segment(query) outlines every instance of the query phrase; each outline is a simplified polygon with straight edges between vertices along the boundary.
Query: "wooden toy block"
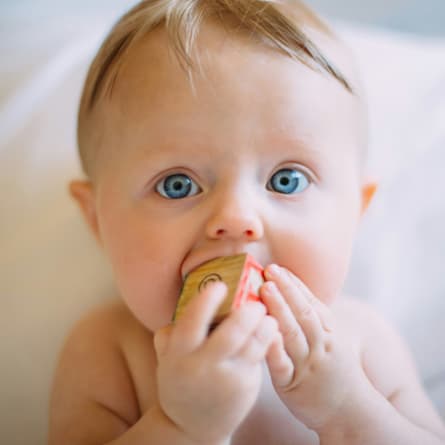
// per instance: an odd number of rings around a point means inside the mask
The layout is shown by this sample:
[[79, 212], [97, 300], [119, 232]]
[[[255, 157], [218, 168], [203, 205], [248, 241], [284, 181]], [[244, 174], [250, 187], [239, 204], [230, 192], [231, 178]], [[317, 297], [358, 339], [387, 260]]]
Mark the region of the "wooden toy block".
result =
[[194, 297], [210, 283], [217, 281], [223, 281], [228, 286], [227, 295], [215, 317], [212, 326], [217, 324], [225, 317], [229, 314], [232, 309], [237, 308], [249, 300], [259, 301], [259, 289], [264, 282], [263, 273], [263, 268], [248, 254], [233, 255], [235, 256], [220, 257], [207, 262], [192, 271], [186, 276], [176, 309], [174, 317], [174, 320], [180, 318], [187, 304]]

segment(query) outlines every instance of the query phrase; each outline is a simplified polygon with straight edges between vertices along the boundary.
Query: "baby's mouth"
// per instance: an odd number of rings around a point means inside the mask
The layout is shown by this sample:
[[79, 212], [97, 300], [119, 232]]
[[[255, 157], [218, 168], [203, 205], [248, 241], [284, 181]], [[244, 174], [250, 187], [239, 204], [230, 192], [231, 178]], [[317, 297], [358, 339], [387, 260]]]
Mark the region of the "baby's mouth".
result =
[[229, 252], [217, 255], [210, 255], [202, 258], [192, 263], [187, 263], [187, 259], [183, 264], [181, 271], [181, 276], [183, 282], [189, 274], [199, 268], [205, 264], [217, 259], [221, 258], [230, 257], [243, 254], [248, 254], [247, 252], [243, 252], [237, 251], [239, 252]]
[[190, 273], [208, 262], [218, 258], [235, 256], [236, 255], [247, 254], [255, 260], [260, 266], [264, 268], [270, 259], [269, 251], [265, 245], [241, 244], [243, 245], [227, 243], [222, 244], [213, 245], [206, 248], [202, 248], [190, 251], [184, 258], [180, 269], [181, 279], [183, 282]]

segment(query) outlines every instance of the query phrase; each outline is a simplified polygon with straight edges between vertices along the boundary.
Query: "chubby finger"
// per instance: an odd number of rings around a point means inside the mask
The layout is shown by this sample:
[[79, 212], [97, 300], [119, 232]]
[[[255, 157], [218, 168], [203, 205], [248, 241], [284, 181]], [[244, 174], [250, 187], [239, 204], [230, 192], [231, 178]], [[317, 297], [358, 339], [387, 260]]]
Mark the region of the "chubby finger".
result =
[[309, 345], [307, 341], [306, 336], [287, 303], [274, 282], [266, 282], [261, 289], [261, 296], [268, 309], [270, 315], [274, 317], [277, 321], [282, 335], [285, 350], [295, 364], [300, 363], [306, 359], [310, 352]]
[[205, 287], [186, 307], [181, 317], [175, 322], [175, 326], [171, 334], [169, 348], [175, 353], [179, 354], [184, 353], [188, 353], [196, 349], [206, 340], [211, 323], [227, 292], [227, 286], [222, 282], [215, 282]]
[[248, 338], [252, 336], [266, 315], [266, 308], [262, 303], [256, 302], [248, 302], [240, 307], [232, 311], [230, 315], [217, 326], [210, 336], [205, 346], [206, 352], [214, 357], [219, 359], [231, 357], [238, 353], [241, 348], [246, 344]]
[[296, 368], [289, 356], [287, 354], [284, 347], [282, 335], [278, 335], [267, 351], [266, 360], [273, 383], [277, 386], [282, 387], [288, 386], [294, 379]]
[[266, 278], [273, 280], [284, 299], [289, 306], [291, 311], [301, 327], [306, 337], [311, 353], [316, 352], [322, 349], [324, 341], [324, 332], [320, 318], [314, 308], [309, 302], [301, 290], [291, 279], [289, 275], [283, 268], [273, 265], [266, 270]]
[[261, 321], [257, 328], [247, 340], [245, 344], [238, 353], [235, 358], [235, 359], [247, 362], [250, 364], [254, 364], [265, 359], [268, 350], [272, 344], [276, 341], [279, 334], [277, 321], [272, 316], [265, 316]]
[[328, 332], [332, 332], [334, 323], [331, 310], [318, 298], [311, 292], [304, 282], [287, 269], [283, 268], [284, 272], [288, 275], [290, 279], [300, 290], [302, 294], [306, 299], [310, 305], [312, 305], [319, 316], [323, 329]]

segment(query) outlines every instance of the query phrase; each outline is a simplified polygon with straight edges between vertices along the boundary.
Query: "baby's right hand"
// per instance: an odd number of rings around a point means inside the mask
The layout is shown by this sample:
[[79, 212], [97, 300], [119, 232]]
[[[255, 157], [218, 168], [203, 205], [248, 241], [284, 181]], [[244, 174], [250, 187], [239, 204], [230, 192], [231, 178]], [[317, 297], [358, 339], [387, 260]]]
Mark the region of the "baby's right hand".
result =
[[158, 331], [155, 336], [155, 346], [158, 359], [157, 380], [160, 406], [166, 415], [189, 439], [199, 444], [223, 443], [228, 440], [253, 407], [261, 387], [261, 363], [265, 357], [271, 344], [276, 341], [279, 334], [276, 321], [267, 315], [263, 304], [256, 302], [249, 302], [240, 308], [235, 310], [208, 336], [208, 331], [214, 315], [225, 296], [226, 288], [221, 282], [205, 288], [187, 307], [183, 315], [176, 323]]

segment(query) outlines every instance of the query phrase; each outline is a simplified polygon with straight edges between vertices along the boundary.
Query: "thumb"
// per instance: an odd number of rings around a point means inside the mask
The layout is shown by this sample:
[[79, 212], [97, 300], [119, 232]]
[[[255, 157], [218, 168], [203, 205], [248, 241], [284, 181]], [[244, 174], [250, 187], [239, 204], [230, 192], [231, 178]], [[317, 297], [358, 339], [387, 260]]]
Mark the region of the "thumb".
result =
[[285, 351], [281, 334], [279, 334], [271, 345], [266, 356], [266, 360], [271, 378], [275, 386], [282, 388], [288, 386], [292, 380], [295, 370], [295, 368], [290, 358]]

